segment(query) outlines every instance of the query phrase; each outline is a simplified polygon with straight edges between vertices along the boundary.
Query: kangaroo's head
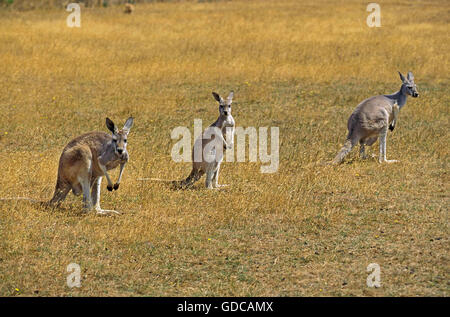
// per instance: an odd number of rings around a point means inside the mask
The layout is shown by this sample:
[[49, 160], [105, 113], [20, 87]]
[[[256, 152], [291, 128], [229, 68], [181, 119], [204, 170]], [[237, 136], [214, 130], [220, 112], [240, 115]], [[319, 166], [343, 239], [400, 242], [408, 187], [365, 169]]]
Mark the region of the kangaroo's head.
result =
[[119, 155], [126, 153], [127, 139], [130, 130], [133, 124], [134, 117], [129, 117], [131, 118], [128, 118], [125, 124], [121, 130], [119, 130], [115, 124], [114, 125], [113, 121], [108, 118], [106, 118], [106, 125], [108, 129], [112, 132], [112, 143], [114, 147], [115, 153]]
[[232, 100], [234, 95], [233, 91], [231, 91], [228, 96], [226, 100], [225, 100], [218, 94], [214, 92], [212, 92], [212, 93], [214, 97], [219, 103], [219, 113], [222, 118], [226, 120], [228, 119], [232, 119], [231, 114], [231, 108]]
[[400, 79], [402, 80], [402, 84], [401, 91], [404, 94], [409, 95], [415, 98], [419, 96], [419, 95], [416, 84], [414, 82], [414, 77], [411, 71], [409, 71], [406, 79], [399, 71]]

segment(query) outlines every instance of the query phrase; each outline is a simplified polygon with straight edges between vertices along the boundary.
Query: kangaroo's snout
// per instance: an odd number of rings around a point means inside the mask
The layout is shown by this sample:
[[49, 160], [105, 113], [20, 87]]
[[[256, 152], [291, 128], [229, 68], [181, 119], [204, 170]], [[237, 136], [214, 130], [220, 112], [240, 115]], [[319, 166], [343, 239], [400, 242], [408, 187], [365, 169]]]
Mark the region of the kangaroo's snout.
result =
[[123, 153], [123, 149], [117, 149], [117, 151], [120, 155], [121, 154]]
[[226, 111], [223, 112], [225, 116], [228, 116], [228, 112]]
[[416, 98], [419, 97], [419, 93], [415, 92], [412, 94], [412, 97]]

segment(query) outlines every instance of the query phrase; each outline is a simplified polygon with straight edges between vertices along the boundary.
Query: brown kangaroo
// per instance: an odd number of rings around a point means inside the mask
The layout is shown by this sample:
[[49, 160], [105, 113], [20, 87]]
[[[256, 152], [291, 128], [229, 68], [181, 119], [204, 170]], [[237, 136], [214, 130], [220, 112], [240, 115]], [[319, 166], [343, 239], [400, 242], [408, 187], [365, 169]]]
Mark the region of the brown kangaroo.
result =
[[[84, 134], [75, 138], [64, 148], [59, 161], [58, 173], [56, 186], [53, 198], [49, 202], [50, 205], [58, 204], [64, 200], [70, 190], [77, 196], [83, 193], [84, 210], [87, 212], [95, 208], [98, 214], [120, 213], [114, 210], [104, 210], [100, 208], [100, 190], [102, 177], [105, 176], [108, 183], [107, 188], [109, 191], [118, 190], [125, 165], [129, 161], [129, 156], [126, 149], [127, 143], [127, 137], [133, 124], [133, 119], [131, 116], [120, 131], [109, 118], [106, 118], [106, 126], [113, 133], [109, 134], [104, 132], [92, 132]], [[117, 167], [120, 164], [120, 172], [117, 182], [113, 185], [110, 177], [108, 171]]]

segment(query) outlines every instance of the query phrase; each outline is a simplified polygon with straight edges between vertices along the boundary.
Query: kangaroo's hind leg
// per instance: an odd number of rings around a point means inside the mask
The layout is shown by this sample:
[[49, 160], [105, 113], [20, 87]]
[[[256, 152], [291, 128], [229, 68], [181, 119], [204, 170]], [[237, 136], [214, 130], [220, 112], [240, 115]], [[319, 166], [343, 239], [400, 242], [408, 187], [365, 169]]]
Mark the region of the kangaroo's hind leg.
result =
[[214, 175], [214, 170], [212, 169], [208, 169], [206, 172], [206, 176], [205, 187], [209, 189], [212, 189], [213, 187], [212, 183]]
[[213, 173], [214, 175], [213, 171], [208, 171], [207, 173], [206, 171], [206, 175], [205, 186], [206, 188], [211, 189], [213, 188], [212, 183]]
[[375, 143], [377, 139], [377, 136], [373, 137], [367, 138], [363, 140], [360, 140], [360, 156], [362, 159], [366, 159], [367, 157], [366, 153], [365, 152], [365, 145], [370, 146], [374, 144], [372, 143]]
[[365, 142], [364, 140], [360, 140], [360, 148], [359, 155], [360, 153], [360, 158], [364, 160], [365, 158], [366, 160], [367, 156], [365, 152]]
[[93, 207], [90, 191], [91, 188], [90, 183], [90, 177], [83, 176], [79, 176], [79, 178], [78, 179], [81, 185], [83, 194], [83, 207], [85, 212], [86, 212], [90, 211]]
[[70, 185], [58, 179], [53, 197], [52, 198], [48, 203], [48, 205], [58, 205], [64, 200], [71, 189]]
[[220, 164], [219, 164], [216, 171], [214, 172], [212, 180], [212, 184], [214, 188], [225, 187], [229, 185], [227, 184], [221, 184], [223, 185], [218, 184], [219, 173], [220, 169]]
[[379, 161], [380, 163], [387, 162], [385, 163], [390, 163], [399, 162], [396, 160], [387, 160], [386, 157], [386, 140], [388, 127], [387, 125], [381, 130], [380, 135], [380, 146]]
[[102, 215], [107, 214], [120, 214], [120, 212], [113, 210], [107, 210], [101, 209], [100, 204], [100, 197], [101, 185], [102, 177], [97, 177], [94, 181], [92, 187], [92, 201], [95, 209], [97, 213]]
[[[90, 154], [90, 150], [81, 147], [78, 151], [80, 154], [81, 159], [80, 159], [72, 166], [73, 170], [73, 175], [76, 175], [76, 179], [82, 189], [83, 197], [83, 206], [85, 213], [93, 209], [92, 200], [90, 190], [91, 192], [92, 170], [92, 158]], [[73, 184], [72, 188], [76, 188], [77, 184]]]

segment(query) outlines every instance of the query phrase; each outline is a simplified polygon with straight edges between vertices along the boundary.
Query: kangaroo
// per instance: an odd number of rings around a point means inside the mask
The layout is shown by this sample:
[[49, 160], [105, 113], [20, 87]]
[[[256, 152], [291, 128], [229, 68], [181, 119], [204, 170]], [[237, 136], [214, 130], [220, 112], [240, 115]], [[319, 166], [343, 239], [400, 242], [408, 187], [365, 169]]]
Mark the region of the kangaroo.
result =
[[[100, 193], [102, 176], [105, 176], [108, 182], [107, 189], [110, 191], [118, 189], [122, 178], [124, 168], [129, 159], [128, 151], [126, 150], [128, 134], [133, 124], [134, 119], [130, 116], [121, 131], [109, 118], [106, 118], [106, 126], [112, 133], [112, 135], [102, 132], [90, 132], [77, 137], [68, 143], [64, 149], [60, 157], [57, 180], [53, 198], [46, 202], [40, 201], [25, 197], [5, 198], [0, 198], [0, 200], [25, 200], [45, 206], [52, 206], [59, 205], [66, 197], [70, 190], [77, 196], [83, 193], [84, 212], [88, 212], [95, 207], [97, 214], [121, 214], [117, 211], [113, 210], [103, 210], [100, 206]], [[110, 177], [107, 171], [115, 168], [120, 164], [120, 170], [117, 182], [113, 185]]]
[[[228, 185], [219, 185], [218, 182], [220, 167], [223, 157], [223, 150], [232, 148], [235, 125], [235, 121], [231, 114], [231, 105], [234, 94], [232, 90], [225, 101], [220, 95], [214, 92], [212, 94], [216, 101], [219, 102], [219, 118], [205, 130], [202, 136], [195, 141], [192, 156], [193, 165], [191, 173], [185, 180], [172, 182], [174, 186], [180, 188], [186, 188], [191, 186], [206, 173], [206, 179], [205, 186], [209, 189], [223, 187]], [[227, 137], [231, 139], [227, 142]]]
[[[107, 189], [110, 191], [118, 189], [121, 181], [124, 168], [129, 159], [128, 151], [126, 150], [128, 134], [133, 124], [134, 119], [130, 116], [121, 131], [109, 118], [106, 118], [106, 126], [112, 133], [111, 135], [104, 132], [92, 132], [81, 135], [71, 141], [63, 150], [59, 162], [57, 181], [53, 197], [49, 202], [50, 205], [58, 204], [64, 200], [70, 190], [77, 196], [83, 193], [84, 212], [90, 211], [94, 206], [97, 214], [120, 213], [114, 210], [103, 210], [100, 206], [100, 193], [102, 176], [105, 176], [108, 182]], [[117, 182], [113, 185], [110, 177], [108, 171], [117, 167], [120, 164], [120, 170]]]
[[124, 13], [129, 14], [133, 13], [134, 9], [135, 9], [134, 5], [130, 3], [127, 3], [125, 4]]
[[346, 142], [332, 162], [334, 164], [339, 164], [358, 142], [360, 143], [360, 157], [366, 159], [365, 149], [365, 145], [370, 146], [375, 143], [378, 137], [380, 138], [379, 160], [380, 164], [384, 162], [388, 163], [399, 162], [396, 160], [386, 160], [386, 140], [388, 128], [393, 131], [395, 127], [400, 109], [406, 104], [407, 96], [409, 95], [415, 98], [419, 96], [412, 72], [408, 72], [407, 79], [398, 71], [402, 84], [400, 90], [393, 94], [375, 96], [367, 99], [360, 103], [348, 119], [348, 134]]

